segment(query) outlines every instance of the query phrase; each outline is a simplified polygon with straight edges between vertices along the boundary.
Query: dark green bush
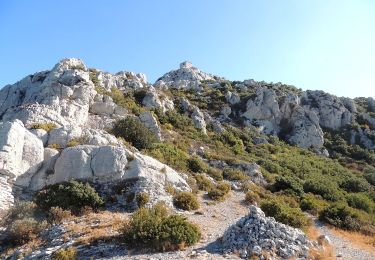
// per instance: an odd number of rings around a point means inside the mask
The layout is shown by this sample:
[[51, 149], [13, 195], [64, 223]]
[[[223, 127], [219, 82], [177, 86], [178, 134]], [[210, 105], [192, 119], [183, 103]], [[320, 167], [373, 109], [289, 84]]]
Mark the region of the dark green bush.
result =
[[128, 117], [128, 118], [117, 121], [114, 125], [112, 132], [116, 137], [120, 137], [131, 143], [132, 145], [138, 149], [144, 149], [151, 148], [153, 143], [155, 143], [158, 141], [156, 135], [143, 125], [138, 118]]
[[368, 183], [369, 183], [374, 186], [375, 186], [375, 172], [369, 172], [364, 175], [366, 176], [364, 176]]
[[309, 193], [309, 194], [304, 195], [304, 196], [300, 203], [300, 208], [304, 211], [306, 211], [314, 215], [318, 215], [318, 213], [322, 210], [328, 205], [327, 202], [323, 201], [323, 200], [318, 198], [314, 195]]
[[199, 203], [196, 196], [193, 193], [189, 192], [179, 192], [174, 196], [173, 201], [174, 204], [177, 208], [185, 210], [197, 210], [199, 207]]
[[136, 202], [137, 202], [137, 206], [140, 208], [145, 206], [150, 200], [150, 195], [148, 193], [142, 192], [141, 193], [137, 193], [135, 196]]
[[248, 177], [243, 171], [235, 169], [227, 168], [226, 167], [223, 171], [223, 178], [230, 181], [239, 181], [247, 179]]
[[204, 163], [198, 156], [194, 156], [189, 159], [188, 160], [188, 167], [191, 171], [195, 173], [199, 173], [206, 172], [208, 167], [207, 167], [206, 163]]
[[300, 181], [296, 178], [294, 178], [290, 176], [278, 176], [275, 181], [275, 182], [272, 187], [273, 190], [277, 192], [278, 191], [285, 191], [299, 197], [303, 195], [303, 187], [301, 181]]
[[87, 182], [86, 184], [72, 180], [68, 182], [59, 184], [55, 184], [47, 187], [38, 193], [35, 198], [35, 201], [39, 208], [44, 210], [48, 210], [52, 207], [59, 207], [65, 210], [70, 210], [74, 213], [78, 213], [85, 207], [90, 207], [95, 210], [101, 207], [104, 203], [102, 199], [96, 191]]
[[320, 220], [337, 227], [340, 228], [350, 230], [359, 231], [361, 227], [361, 223], [359, 219], [359, 217], [352, 209], [347, 206], [343, 204], [334, 204], [329, 206], [320, 212], [319, 217]]
[[197, 186], [198, 184], [198, 189], [204, 191], [209, 191], [213, 189], [215, 185], [214, 184], [211, 180], [205, 177], [204, 175], [200, 174], [195, 174], [195, 176], [194, 176], [196, 180]]
[[317, 180], [313, 179], [315, 180], [309, 180], [305, 182], [303, 186], [304, 192], [310, 192], [314, 194], [322, 196], [324, 199], [332, 201], [337, 201], [341, 199], [342, 197], [340, 193], [338, 191], [338, 187], [336, 186], [332, 183], [327, 181]]
[[197, 226], [187, 221], [185, 217], [177, 215], [169, 215], [168, 211], [163, 204], [158, 204], [150, 209], [142, 208], [137, 210], [132, 216], [131, 220], [127, 223], [126, 223], [123, 231], [125, 242], [134, 247], [146, 247], [161, 251], [174, 250], [186, 246], [192, 245], [199, 241], [201, 234]]
[[371, 214], [373, 212], [374, 206], [374, 202], [368, 197], [364, 194], [358, 193], [354, 193], [347, 195], [346, 199], [349, 205], [350, 206], [354, 208], [360, 209], [366, 211], [366, 212]]
[[362, 179], [355, 177], [350, 178], [346, 179], [340, 183], [340, 187], [347, 191], [348, 192], [365, 192], [370, 190], [370, 186], [368, 182], [364, 179]]
[[299, 208], [293, 208], [274, 199], [264, 200], [261, 204], [261, 208], [267, 216], [274, 217], [276, 221], [298, 228], [307, 227], [310, 223], [309, 219], [303, 213]]

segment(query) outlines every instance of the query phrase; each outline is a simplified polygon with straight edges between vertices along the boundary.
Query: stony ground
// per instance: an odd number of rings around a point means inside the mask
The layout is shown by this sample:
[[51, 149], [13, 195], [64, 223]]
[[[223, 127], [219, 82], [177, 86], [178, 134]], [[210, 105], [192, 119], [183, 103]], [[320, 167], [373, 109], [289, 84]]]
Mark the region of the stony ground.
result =
[[111, 260], [127, 259], [141, 260], [146, 259], [157, 259], [164, 260], [185, 259], [189, 258], [194, 259], [241, 259], [235, 255], [221, 255], [220, 238], [228, 227], [235, 223], [239, 219], [248, 213], [248, 206], [243, 203], [244, 197], [244, 193], [238, 192], [231, 192], [225, 201], [210, 205], [211, 201], [206, 199], [204, 194], [201, 197], [201, 207], [198, 212], [203, 214], [197, 214], [185, 212], [181, 213], [188, 217], [188, 219], [198, 224], [201, 228], [203, 235], [202, 240], [194, 246], [183, 251], [152, 254], [143, 254], [127, 252], [128, 256], [117, 256], [110, 258]]
[[349, 241], [335, 234], [329, 227], [325, 226], [321, 221], [315, 220], [315, 224], [321, 234], [325, 235], [329, 237], [332, 243], [337, 259], [346, 260], [375, 260], [375, 254], [364, 250], [359, 248], [355, 245]]

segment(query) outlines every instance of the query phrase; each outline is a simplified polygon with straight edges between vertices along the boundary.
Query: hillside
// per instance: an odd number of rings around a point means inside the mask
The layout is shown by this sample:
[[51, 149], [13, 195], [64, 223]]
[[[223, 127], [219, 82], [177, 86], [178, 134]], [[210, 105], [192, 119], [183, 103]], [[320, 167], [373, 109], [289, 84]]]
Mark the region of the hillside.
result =
[[[80, 59], [63, 59], [49, 71], [38, 72], [0, 90], [0, 214], [3, 220], [0, 226], [0, 257], [24, 256], [33, 259], [75, 259], [71, 258], [58, 258], [58, 254], [77, 254], [79, 259], [127, 259], [134, 255], [148, 254], [145, 258], [167, 259], [211, 257], [218, 258], [257, 257], [262, 260], [270, 257], [307, 259], [318, 252], [324, 254], [326, 247], [303, 234], [312, 226], [311, 216], [317, 216], [321, 222], [371, 239], [375, 234], [375, 100], [371, 98], [342, 98], [320, 91], [305, 91], [289, 85], [248, 80], [232, 81], [201, 71], [189, 62], [183, 62], [178, 69], [166, 73], [151, 85], [144, 74], [123, 71], [113, 74], [88, 67]], [[221, 226], [217, 230], [209, 223]]]

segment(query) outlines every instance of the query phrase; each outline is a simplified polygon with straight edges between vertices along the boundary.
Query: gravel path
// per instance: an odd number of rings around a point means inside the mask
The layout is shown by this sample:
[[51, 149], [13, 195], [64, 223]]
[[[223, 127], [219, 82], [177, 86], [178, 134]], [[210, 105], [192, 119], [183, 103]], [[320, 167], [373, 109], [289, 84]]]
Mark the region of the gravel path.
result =
[[194, 259], [220, 260], [221, 259], [241, 259], [235, 255], [222, 255], [221, 252], [220, 238], [228, 227], [235, 223], [239, 219], [248, 213], [249, 210], [247, 206], [243, 204], [244, 197], [244, 193], [232, 191], [224, 202], [220, 202], [212, 205], [209, 205], [210, 200], [206, 199], [204, 194], [201, 197], [201, 208], [197, 211], [201, 214], [197, 214], [186, 212], [182, 212], [187, 218], [201, 227], [203, 237], [200, 242], [184, 251], [171, 252], [151, 254], [129, 254], [129, 256], [121, 256], [110, 258], [113, 260], [127, 259], [138, 260], [148, 259], [157, 260]]
[[330, 229], [321, 222], [317, 220], [315, 220], [315, 224], [318, 229], [321, 233], [321, 234], [325, 235], [329, 237], [333, 245], [336, 254], [336, 258], [342, 260], [375, 260], [375, 255], [361, 249], [356, 248], [353, 244], [346, 240], [334, 234], [330, 230]]

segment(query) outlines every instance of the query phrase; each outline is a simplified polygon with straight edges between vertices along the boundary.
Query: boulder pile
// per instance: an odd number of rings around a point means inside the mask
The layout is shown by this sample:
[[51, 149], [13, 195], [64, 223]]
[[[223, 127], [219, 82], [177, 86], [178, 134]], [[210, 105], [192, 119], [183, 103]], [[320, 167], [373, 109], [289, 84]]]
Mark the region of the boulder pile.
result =
[[308, 256], [309, 249], [315, 245], [309, 240], [301, 230], [296, 229], [275, 221], [275, 219], [270, 217], [266, 217], [263, 211], [259, 208], [251, 205], [249, 214], [241, 219], [234, 225], [229, 228], [224, 234], [222, 241], [222, 245], [225, 252], [230, 253], [238, 253], [243, 258], [248, 258], [249, 256], [256, 255], [258, 256], [265, 252], [271, 253], [284, 259], [294, 258], [301, 259], [306, 259]]

